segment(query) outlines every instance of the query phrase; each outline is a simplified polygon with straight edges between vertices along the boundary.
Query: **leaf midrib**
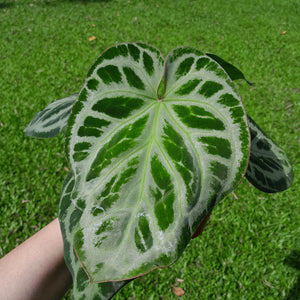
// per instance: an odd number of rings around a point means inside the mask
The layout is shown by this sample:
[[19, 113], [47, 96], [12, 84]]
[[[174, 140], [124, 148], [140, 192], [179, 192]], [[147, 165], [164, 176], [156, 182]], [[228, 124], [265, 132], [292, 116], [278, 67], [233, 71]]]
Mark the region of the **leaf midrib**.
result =
[[[156, 139], [155, 134], [157, 130], [159, 117], [159, 112], [161, 109], [161, 102], [157, 101], [156, 106], [157, 104], [157, 107], [154, 112], [154, 116], [153, 125], [150, 136], [149, 137], [148, 144], [144, 166], [142, 173], [143, 174], [141, 182], [141, 185], [139, 197], [137, 202], [135, 206], [135, 209], [125, 231], [124, 232], [124, 237], [121, 242], [118, 248], [118, 252], [116, 254], [116, 258], [121, 253], [122, 247], [128, 236], [131, 228], [136, 218], [132, 216], [137, 216], [137, 213], [140, 207], [140, 204], [143, 198], [142, 196], [143, 196], [146, 178], [148, 174], [148, 172], [146, 172], [148, 167], [151, 154], [152, 146]], [[147, 200], [147, 204], [149, 208], [149, 212], [152, 213], [153, 209], [151, 209], [151, 203]]]

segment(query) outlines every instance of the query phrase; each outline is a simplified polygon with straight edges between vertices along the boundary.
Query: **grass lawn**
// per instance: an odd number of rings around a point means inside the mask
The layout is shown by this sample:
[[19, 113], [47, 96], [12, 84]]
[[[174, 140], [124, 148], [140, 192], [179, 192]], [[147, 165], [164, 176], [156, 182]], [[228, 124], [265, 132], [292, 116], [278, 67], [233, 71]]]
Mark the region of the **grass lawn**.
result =
[[[61, 185], [67, 174], [67, 164], [63, 156], [63, 135], [49, 140], [41, 140], [25, 137], [23, 130], [37, 112], [53, 101], [79, 91], [89, 67], [102, 51], [117, 42], [144, 41], [159, 48], [165, 56], [172, 48], [183, 45], [196, 47], [205, 52], [214, 53], [240, 68], [248, 79], [255, 82], [255, 86], [249, 87], [245, 82], [237, 82], [247, 112], [288, 154], [294, 167], [295, 179], [291, 189], [278, 194], [266, 194], [258, 191], [244, 180], [235, 192], [237, 199], [231, 194], [215, 208], [205, 232], [198, 238], [190, 242], [182, 258], [170, 268], [153, 272], [128, 284], [114, 299], [178, 299], [173, 290], [174, 286], [180, 287], [186, 292], [182, 299], [282, 299], [297, 300], [300, 294], [300, 247], [299, 152], [300, 44], [299, 0], [244, 1], [222, 0], [199, 1], [185, 0], [154, 1], [130, 0], [69, 1], [39, 0], [0, 0], [0, 230], [0, 258], [56, 217]], [[71, 299], [67, 294], [64, 299]]]

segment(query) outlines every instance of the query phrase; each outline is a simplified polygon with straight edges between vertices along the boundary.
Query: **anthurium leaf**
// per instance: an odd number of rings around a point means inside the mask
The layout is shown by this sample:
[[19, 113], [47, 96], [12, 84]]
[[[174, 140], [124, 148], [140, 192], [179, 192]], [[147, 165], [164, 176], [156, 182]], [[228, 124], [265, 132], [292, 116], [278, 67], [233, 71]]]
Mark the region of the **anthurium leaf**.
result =
[[227, 62], [221, 58], [214, 54], [208, 53], [205, 54], [210, 57], [220, 64], [227, 73], [231, 79], [232, 80], [243, 79], [250, 85], [252, 85], [255, 84], [246, 79], [243, 73], [237, 68], [231, 64]]
[[[156, 48], [141, 43], [116, 45], [103, 52], [88, 72], [87, 79], [70, 114], [66, 136], [66, 151], [74, 177], [70, 191], [71, 205], [60, 205], [61, 222], [72, 227], [72, 231], [66, 231], [67, 238], [75, 252], [69, 251], [71, 265], [75, 263], [77, 258], [91, 283], [130, 279], [144, 274], [156, 268], [169, 266], [179, 258], [192, 236], [207, 214], [216, 204], [238, 184], [246, 170], [249, 151], [249, 135], [245, 112], [234, 84], [220, 65], [200, 51], [189, 47], [178, 48], [169, 53], [165, 60]], [[158, 91], [163, 78], [165, 88], [163, 92]], [[70, 209], [72, 214], [64, 213]]]
[[64, 254], [65, 262], [71, 272], [73, 280], [73, 284], [72, 299], [92, 299], [107, 300], [112, 298], [118, 291], [120, 289], [130, 281], [107, 282], [103, 283], [90, 283], [87, 275], [77, 258], [78, 257], [72, 253], [74, 252], [72, 239], [73, 233], [76, 229], [76, 220], [80, 218], [82, 212], [75, 207], [71, 202], [71, 193], [74, 186], [74, 175], [70, 172], [63, 185], [61, 195], [58, 216], [59, 214], [60, 225], [64, 243]]
[[291, 163], [285, 152], [272, 141], [248, 115], [251, 138], [251, 150], [249, 163], [246, 176], [250, 183], [260, 190], [267, 193], [276, 193], [285, 190], [290, 187], [293, 180], [293, 171]]
[[[257, 188], [267, 193], [274, 193], [282, 191], [290, 187], [293, 180], [293, 173], [292, 166], [285, 152], [274, 143], [258, 126], [248, 114], [248, 116], [250, 131], [252, 139], [251, 144], [251, 154], [246, 175], [246, 178]], [[26, 134], [31, 136], [42, 137], [52, 137], [59, 133], [66, 127], [72, 107], [79, 93], [57, 100], [49, 105], [35, 117], [26, 129]], [[43, 115], [52, 117], [52, 122], [44, 122]], [[56, 112], [56, 119], [50, 114], [55, 110]], [[232, 76], [231, 79], [243, 79]], [[211, 57], [216, 57], [215, 55], [207, 54]], [[265, 147], [259, 147], [256, 145], [265, 145]], [[262, 164], [266, 164], [266, 166], [262, 168]], [[48, 123], [48, 130], [46, 125]], [[227, 68], [227, 74], [229, 70]], [[233, 75], [229, 72], [229, 75]], [[220, 63], [219, 58], [218, 63]]]
[[78, 95], [77, 93], [72, 95], [55, 101], [51, 103], [43, 110], [38, 113], [32, 120], [25, 130], [26, 136], [41, 138], [48, 138], [53, 137], [57, 135], [64, 129], [67, 124], [68, 119], [73, 105]]

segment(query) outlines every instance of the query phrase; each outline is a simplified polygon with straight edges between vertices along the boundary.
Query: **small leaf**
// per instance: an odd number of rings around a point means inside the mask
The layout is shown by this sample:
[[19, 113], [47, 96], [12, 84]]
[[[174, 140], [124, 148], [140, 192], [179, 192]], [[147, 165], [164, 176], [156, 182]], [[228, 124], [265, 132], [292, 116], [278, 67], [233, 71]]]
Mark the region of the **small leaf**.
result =
[[185, 292], [182, 288], [178, 287], [173, 287], [173, 291], [176, 296], [180, 297], [184, 295], [185, 293]]
[[267, 193], [274, 193], [283, 191], [291, 186], [293, 179], [293, 169], [290, 161], [285, 152], [272, 141], [259, 127], [250, 116], [248, 116], [251, 138], [251, 147], [250, 158], [247, 171], [245, 176], [249, 181], [253, 185], [260, 190]]
[[215, 60], [218, 64], [220, 64], [227, 73], [231, 79], [231, 80], [244, 79], [250, 85], [251, 85], [255, 84], [246, 79], [242, 72], [234, 66], [221, 58], [214, 54], [208, 53], [205, 54]]
[[32, 120], [25, 130], [26, 136], [41, 138], [48, 138], [53, 137], [57, 135], [64, 129], [67, 124], [68, 119], [74, 103], [76, 99], [78, 94], [74, 94], [72, 95], [55, 101], [51, 103], [44, 109], [37, 114]]
[[96, 36], [91, 36], [90, 38], [89, 36], [89, 41], [94, 41], [96, 38]]

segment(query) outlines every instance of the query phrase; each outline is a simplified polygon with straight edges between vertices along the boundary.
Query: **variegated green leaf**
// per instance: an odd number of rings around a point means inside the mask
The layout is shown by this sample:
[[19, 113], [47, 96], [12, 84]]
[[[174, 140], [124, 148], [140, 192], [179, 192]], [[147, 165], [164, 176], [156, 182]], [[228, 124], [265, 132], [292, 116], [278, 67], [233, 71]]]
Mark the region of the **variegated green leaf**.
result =
[[72, 95], [55, 101], [50, 104], [43, 110], [38, 113], [32, 120], [25, 130], [26, 135], [28, 136], [42, 138], [48, 138], [53, 137], [57, 135], [64, 129], [67, 124], [68, 119], [73, 105], [78, 95], [77, 93]]
[[73, 280], [73, 284], [72, 299], [90, 299], [107, 300], [112, 298], [122, 287], [128, 283], [128, 281], [97, 283], [90, 283], [87, 275], [74, 253], [73, 243], [72, 238], [73, 234], [76, 229], [76, 221], [81, 217], [81, 211], [76, 208], [71, 202], [71, 194], [74, 184], [74, 177], [72, 173], [69, 174], [63, 185], [62, 189], [58, 215], [59, 214], [60, 225], [64, 243], [64, 252], [65, 262], [71, 272]]
[[[293, 180], [293, 173], [292, 166], [285, 152], [274, 143], [258, 126], [248, 115], [250, 132], [252, 137], [251, 146], [251, 154], [246, 175], [246, 177], [254, 186], [262, 191], [269, 193], [279, 192], [289, 188]], [[46, 138], [54, 136], [62, 131], [66, 126], [68, 121], [69, 113], [65, 114], [67, 108], [70, 112], [79, 93], [57, 100], [49, 105], [32, 120], [33, 126], [29, 126], [26, 130], [27, 135]], [[217, 62], [222, 62], [221, 66], [225, 69], [229, 76], [232, 80], [239, 79], [245, 79], [250, 85], [251, 83], [246, 80], [242, 72], [233, 66], [217, 57], [218, 58]], [[51, 116], [51, 111], [56, 110], [57, 116], [60, 114], [65, 116], [63, 118], [59, 117], [48, 123], [49, 129], [52, 133], [52, 135], [48, 133], [45, 136], [46, 128], [40, 129], [38, 127], [42, 128], [42, 124], [46, 124], [40, 116], [47, 110], [47, 114]], [[266, 139], [271, 147], [258, 147], [256, 146], [266, 144]], [[266, 167], [260, 167], [257, 171], [258, 164], [262, 165], [263, 162], [269, 165]], [[69, 108], [62, 105], [63, 99], [69, 106]], [[213, 58], [217, 56], [210, 54], [206, 54]], [[57, 130], [52, 130], [55, 126], [57, 122]], [[256, 171], [257, 177], [255, 174], [254, 169]], [[58, 109], [62, 109], [62, 111], [58, 111]], [[256, 159], [260, 156], [260, 160]], [[277, 181], [281, 184], [276, 184]], [[227, 68], [229, 64], [231, 67]]]
[[[75, 252], [69, 251], [71, 264], [78, 260], [92, 283], [134, 278], [159, 267], [165, 267], [177, 260], [201, 222], [214, 205], [237, 185], [246, 170], [249, 148], [249, 135], [244, 108], [233, 83], [218, 63], [198, 50], [187, 47], [175, 49], [167, 57], [165, 61], [159, 51], [153, 47], [139, 43], [135, 44], [121, 44], [110, 48], [101, 55], [90, 69], [85, 83], [72, 110], [66, 136], [66, 148], [75, 181], [70, 189], [71, 205], [61, 206], [61, 222], [74, 230], [66, 232], [66, 238]], [[163, 94], [158, 93], [162, 79], [166, 87]], [[71, 214], [64, 213], [70, 209]]]
[[292, 166], [285, 152], [272, 141], [259, 127], [248, 115], [251, 138], [251, 150], [248, 168], [246, 173], [246, 177], [255, 187], [264, 192], [269, 193], [276, 193], [285, 190], [290, 187], [293, 180], [293, 171]]

